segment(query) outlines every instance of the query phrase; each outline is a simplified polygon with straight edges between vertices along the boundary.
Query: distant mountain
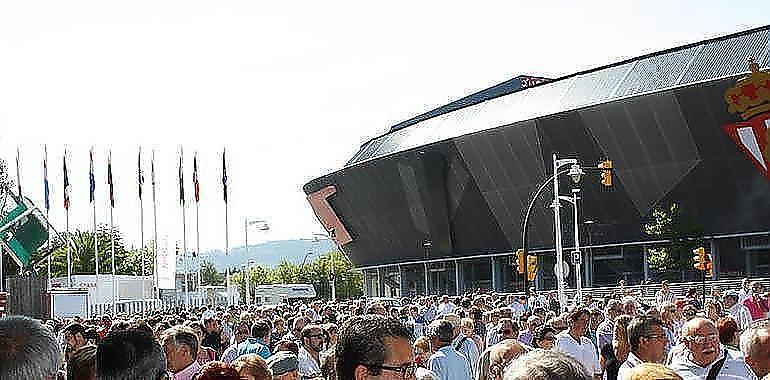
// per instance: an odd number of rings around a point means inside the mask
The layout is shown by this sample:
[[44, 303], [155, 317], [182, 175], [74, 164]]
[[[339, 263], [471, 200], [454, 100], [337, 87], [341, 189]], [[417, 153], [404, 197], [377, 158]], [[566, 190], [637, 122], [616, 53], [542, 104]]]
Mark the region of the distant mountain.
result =
[[242, 246], [231, 248], [229, 257], [225, 255], [223, 250], [212, 250], [203, 253], [202, 257], [203, 261], [212, 261], [219, 271], [225, 271], [226, 267], [235, 268], [239, 268], [250, 260], [256, 264], [271, 267], [276, 266], [283, 261], [287, 261], [297, 264], [301, 264], [307, 252], [314, 252], [307, 258], [307, 262], [313, 261], [318, 255], [327, 253], [336, 249], [333, 243], [328, 240], [298, 239], [294, 240], [289, 240], [271, 241], [255, 245], [249, 245], [248, 254], [246, 247]]

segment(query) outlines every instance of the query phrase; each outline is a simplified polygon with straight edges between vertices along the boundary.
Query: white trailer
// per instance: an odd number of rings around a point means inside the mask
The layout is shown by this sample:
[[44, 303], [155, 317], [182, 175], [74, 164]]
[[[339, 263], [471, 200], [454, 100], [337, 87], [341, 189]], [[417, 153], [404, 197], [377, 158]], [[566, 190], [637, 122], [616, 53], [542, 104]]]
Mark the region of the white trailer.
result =
[[291, 299], [311, 299], [316, 297], [316, 292], [314, 286], [311, 284], [272, 284], [268, 285], [258, 285], [255, 290], [255, 304], [260, 305], [279, 304]]

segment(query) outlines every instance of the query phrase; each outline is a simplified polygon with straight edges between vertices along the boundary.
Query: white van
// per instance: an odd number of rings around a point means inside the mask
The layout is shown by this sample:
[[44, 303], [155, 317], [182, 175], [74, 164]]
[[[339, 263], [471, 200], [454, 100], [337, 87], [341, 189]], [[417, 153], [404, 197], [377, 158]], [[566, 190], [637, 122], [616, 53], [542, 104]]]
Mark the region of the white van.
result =
[[316, 292], [314, 286], [311, 284], [270, 284], [268, 285], [258, 285], [254, 291], [255, 303], [258, 305], [270, 305], [283, 303], [291, 299], [311, 299], [316, 297]]

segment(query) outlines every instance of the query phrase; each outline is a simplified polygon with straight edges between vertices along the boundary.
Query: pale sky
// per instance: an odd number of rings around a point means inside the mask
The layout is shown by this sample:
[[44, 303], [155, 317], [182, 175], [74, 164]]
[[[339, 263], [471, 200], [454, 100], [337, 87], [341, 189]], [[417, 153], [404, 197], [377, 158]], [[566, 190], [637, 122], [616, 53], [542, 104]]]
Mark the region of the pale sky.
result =
[[53, 224], [64, 231], [61, 157], [65, 145], [69, 146], [72, 190], [71, 228], [91, 228], [92, 216], [88, 198], [88, 149], [94, 145], [97, 183], [97, 220], [107, 224], [106, 153], [112, 148], [117, 203], [113, 217], [132, 245], [139, 242], [139, 225], [135, 159], [139, 145], [145, 151], [145, 238], [152, 237], [149, 177], [149, 151], [155, 148], [159, 198], [158, 223], [162, 234], [181, 240], [181, 211], [178, 204], [177, 151], [184, 145], [188, 204], [188, 246], [195, 250], [195, 211], [192, 196], [192, 153], [198, 150], [201, 182], [201, 249], [224, 248], [224, 208], [221, 191], [221, 150], [228, 150], [230, 189], [230, 246], [243, 245], [243, 217], [267, 219], [272, 229], [267, 233], [250, 232], [250, 242], [308, 237], [322, 231], [300, 189], [309, 180], [342, 167], [363, 142], [386, 131], [389, 126], [420, 113], [521, 74], [555, 77], [684, 44], [767, 24], [770, 2], [682, 1], [495, 1], [465, 2], [443, 1], [165, 1], [161, 0], [111, 1], [104, 0], [34, 1], [1, 0], [0, 5], [0, 156], [8, 162], [15, 177], [15, 147], [21, 147], [24, 192], [42, 207], [42, 146], [48, 144]]

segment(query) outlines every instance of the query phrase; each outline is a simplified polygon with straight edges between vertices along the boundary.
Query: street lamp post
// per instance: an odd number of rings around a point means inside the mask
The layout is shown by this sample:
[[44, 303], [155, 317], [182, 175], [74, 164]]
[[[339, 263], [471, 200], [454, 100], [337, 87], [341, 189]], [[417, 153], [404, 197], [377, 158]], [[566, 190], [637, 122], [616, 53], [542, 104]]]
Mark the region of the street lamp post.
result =
[[[250, 220], [246, 217], [244, 220], [245, 243], [246, 249], [246, 254], [247, 258], [250, 258], [249, 254], [248, 233], [248, 227], [251, 225], [258, 225], [258, 229], [261, 231], [268, 231], [269, 227], [268, 223], [262, 219], [258, 219]], [[251, 303], [250, 284], [250, 279], [249, 272], [251, 265], [247, 266], [243, 276], [245, 283], [246, 297], [246, 301], [245, 303], [248, 307]], [[250, 265], [253, 261], [249, 260]]]
[[423, 244], [424, 252], [425, 253], [424, 270], [425, 293], [426, 295], [430, 294], [428, 263], [432, 246], [432, 242], [430, 240], [426, 239]]
[[563, 196], [559, 196], [559, 199], [567, 202], [573, 205], [574, 209], [574, 240], [575, 244], [571, 259], [575, 267], [576, 289], [576, 298], [578, 301], [582, 300], [582, 276], [581, 267], [582, 257], [580, 249], [579, 232], [579, 207], [578, 200], [580, 199], [577, 195], [580, 191], [580, 189], [572, 189], [572, 197]]

